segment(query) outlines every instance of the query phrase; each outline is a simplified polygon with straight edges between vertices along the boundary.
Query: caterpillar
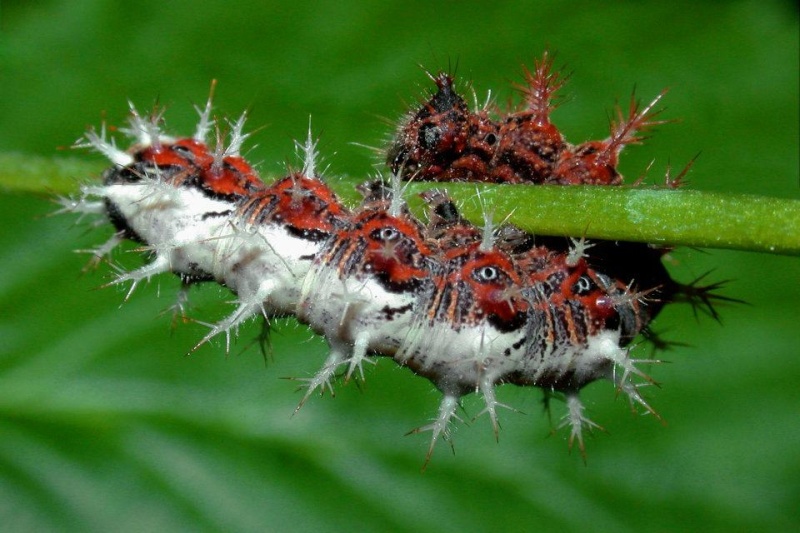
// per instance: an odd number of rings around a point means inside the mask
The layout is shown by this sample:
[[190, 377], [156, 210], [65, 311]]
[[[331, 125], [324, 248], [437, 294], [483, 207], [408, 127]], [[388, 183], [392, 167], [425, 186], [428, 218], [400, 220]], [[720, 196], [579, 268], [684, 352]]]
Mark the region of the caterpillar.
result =
[[640, 133], [664, 122], [656, 119], [661, 94], [641, 109], [633, 98], [626, 115], [618, 108], [607, 139], [571, 145], [549, 119], [566, 78], [555, 72], [547, 52], [525, 76], [522, 107], [505, 112], [490, 103], [470, 109], [449, 73], [429, 74], [437, 89], [403, 120], [384, 154], [390, 178], [366, 181], [358, 188], [364, 200], [352, 208], [340, 201], [319, 170], [317, 144], [309, 127], [308, 138], [297, 144], [303, 154], [303, 167], [267, 184], [241, 154], [246, 114], [229, 123], [226, 137], [212, 115], [212, 96], [199, 111], [199, 121], [193, 137], [171, 137], [162, 130], [162, 111], [142, 116], [131, 103], [129, 126], [122, 130], [133, 142], [125, 151], [108, 137], [105, 126], [87, 132], [75, 145], [102, 153], [113, 165], [103, 173], [101, 185], [84, 185], [79, 197], [61, 200], [66, 211], [103, 216], [116, 230], [112, 238], [95, 250], [96, 260], [105, 257], [125, 239], [140, 243], [151, 259], [144, 267], [119, 274], [110, 284], [130, 283], [130, 294], [140, 282], [170, 271], [185, 283], [216, 282], [237, 294], [237, 308], [210, 329], [198, 345], [224, 334], [227, 346], [240, 325], [251, 318], [293, 315], [326, 339], [330, 351], [322, 367], [306, 383], [299, 410], [314, 392], [332, 391], [337, 375], [364, 380], [364, 364], [382, 355], [430, 381], [443, 394], [437, 416], [412, 432], [431, 432], [426, 465], [438, 440], [447, 439], [462, 396], [478, 392], [496, 436], [501, 405], [494, 392], [499, 385], [533, 386], [563, 397], [568, 410], [560, 427], [569, 427], [569, 444], [584, 453], [584, 431], [601, 427], [586, 416], [579, 394], [583, 386], [600, 379], [610, 380], [633, 404], [658, 417], [639, 389], [654, 381], [639, 367], [658, 360], [633, 358], [630, 346], [669, 301], [684, 299], [710, 307], [719, 283], [705, 287], [678, 284], [660, 262], [667, 249], [644, 244], [532, 235], [508, 224], [496, 225], [488, 212], [481, 227], [467, 221], [444, 187], [422, 193], [428, 214], [419, 218], [408, 208], [404, 180], [419, 180], [610, 186], [624, 182], [616, 166], [623, 147], [643, 141]]

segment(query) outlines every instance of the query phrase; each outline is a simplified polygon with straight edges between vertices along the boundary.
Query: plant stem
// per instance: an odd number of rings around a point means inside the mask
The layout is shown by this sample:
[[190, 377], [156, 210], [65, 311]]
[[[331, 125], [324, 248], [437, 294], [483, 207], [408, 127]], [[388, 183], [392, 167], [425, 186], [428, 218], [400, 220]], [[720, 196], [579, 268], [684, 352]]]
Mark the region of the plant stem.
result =
[[[411, 183], [407, 195], [415, 209], [424, 209], [415, 193], [432, 188], [446, 188], [454, 199], [460, 202], [464, 215], [475, 223], [482, 223], [484, 209], [494, 213], [496, 223], [509, 213], [507, 221], [535, 234], [646, 242], [668, 246], [683, 246], [733, 249], [800, 256], [800, 200], [685, 190], [631, 188], [627, 187], [494, 185], [467, 183]], [[21, 192], [70, 194], [77, 190], [78, 184], [100, 174], [104, 164], [73, 158], [47, 158], [16, 154], [0, 154], [0, 187]], [[350, 179], [332, 181], [331, 186], [346, 200], [358, 202], [353, 186], [362, 180]]]
[[[459, 183], [447, 185], [447, 189], [454, 198], [464, 201], [463, 214], [472, 221], [482, 220], [482, 209], [490, 209], [499, 215], [512, 214], [507, 220], [534, 234], [548, 235], [583, 236], [596, 239], [632, 241], [666, 245], [734, 249], [800, 256], [800, 200], [780, 199], [750, 195], [684, 190], [586, 186], [546, 186], [480, 185]], [[434, 187], [442, 184], [414, 185], [414, 190]]]

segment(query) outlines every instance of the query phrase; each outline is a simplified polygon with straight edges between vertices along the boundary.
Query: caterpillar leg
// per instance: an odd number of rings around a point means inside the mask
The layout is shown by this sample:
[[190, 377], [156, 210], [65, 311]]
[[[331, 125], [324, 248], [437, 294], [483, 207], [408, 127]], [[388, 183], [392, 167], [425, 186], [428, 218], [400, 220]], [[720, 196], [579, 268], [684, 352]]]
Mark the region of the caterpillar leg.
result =
[[445, 394], [440, 405], [437, 417], [432, 423], [412, 430], [407, 434], [415, 434], [430, 431], [432, 432], [431, 442], [422, 469], [424, 470], [430, 461], [435, 446], [440, 436], [445, 440], [450, 440], [450, 434], [449, 423], [452, 418], [458, 419], [455, 412], [459, 404], [459, 397], [451, 394]]
[[[615, 383], [618, 392], [622, 392], [626, 394], [633, 410], [637, 404], [644, 408], [647, 412], [655, 416], [658, 420], [663, 422], [662, 418], [656, 410], [644, 399], [639, 390], [642, 387], [656, 384], [656, 382], [647, 374], [635, 366], [638, 364], [652, 364], [661, 363], [661, 361], [656, 359], [632, 359], [628, 350], [619, 350], [617, 354], [613, 359], [615, 364], [611, 371], [610, 379]], [[638, 383], [634, 383], [631, 378], [635, 375], [644, 380]]]
[[367, 357], [367, 352], [369, 345], [370, 336], [369, 333], [363, 333], [357, 335], [353, 346], [351, 356], [345, 362], [350, 363], [346, 374], [345, 381], [349, 381], [356, 370], [358, 371], [358, 374], [363, 382], [364, 378], [363, 363], [375, 364], [375, 362]]
[[115, 280], [103, 286], [104, 287], [121, 284], [130, 281], [131, 286], [125, 297], [126, 302], [130, 297], [139, 283], [144, 280], [149, 280], [152, 276], [171, 271], [170, 259], [165, 255], [156, 255], [156, 258], [150, 263], [138, 269], [125, 273], [120, 274]]
[[86, 272], [95, 269], [113, 250], [115, 248], [125, 240], [123, 232], [117, 232], [103, 244], [94, 248], [74, 250], [78, 253], [92, 254], [91, 258], [81, 271]]
[[264, 303], [274, 291], [276, 285], [274, 281], [270, 280], [261, 283], [257, 291], [253, 294], [240, 299], [239, 304], [236, 310], [221, 321], [215, 324], [211, 325], [211, 329], [198, 344], [192, 349], [192, 352], [219, 334], [224, 333], [226, 337], [226, 354], [230, 351], [231, 332], [235, 330], [243, 323], [259, 313], [266, 315]]
[[175, 330], [179, 322], [186, 323], [190, 321], [187, 315], [187, 310], [189, 306], [189, 292], [191, 287], [190, 283], [184, 281], [181, 285], [175, 299], [174, 303], [162, 311], [159, 315], [160, 316], [171, 314], [171, 329]]
[[295, 414], [299, 411], [314, 392], [319, 388], [322, 395], [327, 389], [333, 397], [335, 393], [331, 380], [335, 377], [336, 370], [339, 365], [347, 361], [347, 357], [348, 349], [347, 345], [339, 343], [331, 343], [331, 350], [322, 368], [311, 378], [304, 378], [298, 380], [306, 383], [306, 392], [294, 412]]
[[91, 190], [85, 189], [79, 198], [62, 196], [56, 198], [56, 203], [61, 207], [51, 214], [56, 215], [68, 213], [77, 213], [81, 216], [76, 220], [80, 223], [85, 215], [107, 215], [107, 207], [103, 201], [89, 200], [89, 196], [97, 196], [97, 188], [92, 188]]
[[495, 381], [491, 379], [485, 378], [481, 382], [479, 387], [484, 399], [485, 405], [484, 409], [475, 416], [475, 419], [485, 414], [489, 416], [496, 440], [499, 440], [499, 423], [497, 413], [497, 408], [505, 408], [514, 411], [518, 411], [512, 407], [497, 401], [495, 393]]
[[585, 408], [580, 399], [577, 391], [570, 391], [565, 394], [565, 400], [568, 410], [557, 430], [567, 426], [570, 426], [570, 436], [568, 442], [570, 451], [577, 440], [580, 452], [585, 461], [586, 456], [583, 438], [583, 429], [585, 428], [590, 431], [595, 428], [605, 432], [605, 429], [588, 418], [584, 414]]
[[209, 332], [190, 351], [194, 351], [217, 335], [225, 333], [225, 349], [226, 353], [230, 353], [231, 336], [231, 332], [237, 328], [241, 324], [259, 312], [262, 308], [260, 303], [256, 304], [243, 302], [239, 304], [236, 310], [221, 321], [215, 324], [209, 324], [203, 323], [211, 328]]

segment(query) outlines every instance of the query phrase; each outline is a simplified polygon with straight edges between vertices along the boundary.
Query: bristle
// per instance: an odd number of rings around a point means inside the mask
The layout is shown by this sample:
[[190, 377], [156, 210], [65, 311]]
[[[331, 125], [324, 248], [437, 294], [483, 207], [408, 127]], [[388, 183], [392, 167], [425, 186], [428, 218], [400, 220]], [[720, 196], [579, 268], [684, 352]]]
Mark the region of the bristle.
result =
[[103, 121], [99, 135], [94, 129], [90, 129], [85, 135], [73, 145], [77, 148], [91, 148], [104, 156], [117, 166], [122, 167], [132, 164], [134, 160], [133, 156], [126, 152], [118, 149], [113, 138], [109, 142], [106, 138], [106, 125]]
[[615, 108], [616, 119], [611, 121], [610, 127], [611, 135], [608, 141], [608, 151], [618, 154], [624, 146], [631, 144], [639, 144], [645, 137], [636, 134], [653, 127], [667, 122], [668, 121], [652, 120], [664, 110], [653, 110], [657, 104], [669, 90], [665, 89], [643, 108], [639, 111], [639, 104], [634, 94], [631, 95], [627, 118], [625, 118], [619, 105]]
[[244, 141], [251, 135], [243, 133], [244, 125], [247, 118], [247, 113], [245, 110], [235, 122], [229, 122], [230, 127], [231, 125], [230, 139], [228, 146], [225, 150], [225, 156], [240, 156]]
[[495, 227], [493, 221], [493, 210], [484, 207], [483, 216], [484, 223], [482, 231], [482, 236], [480, 248], [483, 251], [488, 251], [494, 248], [496, 240], [495, 235]]
[[[611, 375], [607, 377], [616, 385], [618, 391], [626, 394], [633, 409], [637, 405], [643, 408], [659, 420], [664, 421], [659, 414], [644, 398], [639, 391], [640, 388], [649, 385], [655, 385], [656, 383], [652, 378], [636, 366], [642, 364], [660, 364], [662, 361], [655, 359], [632, 359], [628, 350], [617, 350], [612, 357], [614, 365], [611, 369]], [[632, 376], [636, 376], [642, 380], [639, 384], [632, 381]]]
[[126, 302], [130, 297], [135, 289], [141, 281], [148, 281], [154, 276], [171, 271], [171, 266], [169, 260], [166, 256], [158, 256], [150, 263], [133, 271], [120, 273], [114, 280], [105, 286], [124, 284], [122, 283], [131, 282], [130, 288], [125, 297]]
[[96, 247], [88, 249], [79, 249], [74, 251], [77, 253], [84, 253], [93, 255], [91, 259], [83, 269], [84, 272], [97, 267], [101, 261], [105, 260], [110, 253], [124, 241], [124, 234], [121, 232], [116, 232], [106, 242]]
[[390, 178], [391, 194], [391, 202], [388, 211], [391, 215], [396, 217], [400, 215], [404, 206], [405, 206], [404, 195], [407, 184], [404, 186], [401, 179], [400, 172], [396, 173], [392, 173]]
[[455, 412], [459, 404], [459, 400], [457, 396], [449, 394], [445, 394], [440, 404], [437, 416], [430, 424], [412, 430], [407, 434], [415, 434], [429, 431], [432, 433], [430, 445], [422, 468], [423, 472], [427, 467], [433, 454], [434, 449], [437, 442], [440, 437], [448, 441], [451, 437], [449, 425], [451, 420], [454, 418], [458, 419]]
[[268, 300], [271, 294], [275, 284], [272, 280], [267, 280], [259, 289], [248, 295], [246, 300], [240, 298], [237, 302], [237, 309], [218, 323], [205, 325], [210, 326], [210, 331], [205, 335], [201, 341], [196, 344], [192, 351], [197, 349], [219, 334], [224, 333], [226, 337], [226, 353], [230, 353], [230, 348], [231, 334], [237, 332], [240, 325], [259, 314], [266, 316], [266, 311], [264, 307], [264, 302]]
[[731, 280], [723, 280], [703, 285], [701, 283], [710, 273], [710, 271], [699, 276], [687, 284], [676, 284], [675, 297], [675, 301], [680, 302], [688, 302], [691, 306], [696, 319], [698, 315], [698, 310], [703, 312], [719, 323], [721, 318], [715, 306], [715, 302], [722, 302], [742, 304], [747, 303], [743, 300], [725, 296], [716, 292], [728, 284]]
[[493, 98], [491, 89], [487, 91], [486, 97], [482, 103], [479, 102], [476, 91], [472, 87], [471, 90], [473, 103], [474, 113], [481, 113], [488, 112], [493, 106]]
[[213, 155], [213, 162], [210, 168], [211, 174], [219, 174], [223, 167], [226, 154], [226, 148], [224, 142], [224, 138], [218, 126], [216, 129], [216, 140]]
[[353, 346], [350, 357], [345, 362], [349, 365], [345, 377], [345, 381], [349, 381], [354, 375], [356, 371], [362, 382], [365, 378], [363, 366], [364, 363], [375, 364], [375, 362], [367, 357], [367, 353], [369, 349], [370, 339], [370, 334], [366, 332], [362, 332], [356, 336], [353, 342]]
[[304, 143], [295, 142], [296, 148], [302, 152], [303, 162], [302, 174], [307, 177], [312, 178], [317, 178], [317, 165], [318, 153], [317, 149], [318, 141], [314, 139], [312, 132], [311, 121], [311, 116], [309, 116], [308, 129], [306, 139]]
[[79, 223], [84, 215], [103, 215], [106, 211], [106, 205], [101, 201], [92, 201], [88, 199], [91, 196], [97, 196], [88, 192], [82, 187], [82, 193], [78, 198], [74, 197], [60, 196], [55, 199], [60, 208], [52, 213], [54, 215], [69, 213], [77, 213], [82, 217], [78, 219]]
[[672, 177], [672, 167], [668, 164], [665, 176], [665, 186], [674, 189], [680, 188], [686, 184], [686, 176], [696, 161], [699, 156], [699, 153], [691, 159], [675, 177]]
[[193, 139], [198, 142], [204, 143], [207, 142], [208, 135], [214, 126], [215, 121], [212, 119], [211, 114], [215, 89], [217, 80], [212, 80], [207, 101], [203, 109], [201, 109], [195, 105], [195, 109], [199, 115], [199, 119]]
[[181, 285], [175, 297], [174, 303], [165, 309], [159, 316], [169, 314], [171, 315], [171, 321], [170, 328], [174, 331], [179, 323], [187, 323], [189, 320], [187, 313], [189, 306], [189, 294], [191, 286], [192, 285], [183, 279]]
[[145, 146], [151, 146], [158, 150], [161, 146], [162, 134], [160, 126], [163, 117], [164, 109], [154, 108], [153, 112], [146, 118], [141, 116], [133, 103], [129, 101], [130, 118], [129, 119], [129, 128], [124, 128], [120, 130], [133, 139], [139, 144]]
[[553, 58], [546, 50], [541, 60], [535, 60], [534, 65], [534, 71], [524, 70], [527, 86], [522, 88], [528, 109], [533, 113], [535, 121], [540, 124], [549, 123], [549, 115], [557, 105], [555, 100], [556, 94], [566, 82], [568, 77], [553, 71]]
[[568, 441], [569, 448], [572, 449], [576, 441], [580, 452], [585, 462], [586, 459], [586, 453], [583, 435], [584, 429], [590, 430], [597, 429], [601, 431], [605, 431], [605, 429], [594, 422], [584, 414], [585, 408], [581, 401], [577, 391], [570, 391], [565, 393], [565, 399], [567, 406], [567, 412], [557, 430], [568, 426], [570, 429], [570, 435]]
[[481, 383], [479, 390], [483, 396], [485, 408], [474, 417], [477, 418], [484, 414], [489, 416], [496, 442], [499, 441], [499, 431], [500, 427], [497, 412], [498, 408], [504, 408], [513, 411], [517, 410], [505, 404], [499, 402], [496, 397], [495, 390], [496, 383], [489, 379], [484, 379]]
[[588, 242], [583, 237], [579, 239], [570, 238], [572, 245], [570, 248], [566, 258], [566, 265], [572, 267], [576, 266], [582, 258], [583, 259], [588, 258], [587, 250], [596, 245]]
[[336, 396], [332, 381], [335, 377], [336, 368], [344, 361], [343, 353], [331, 351], [322, 368], [311, 378], [301, 378], [297, 380], [305, 383], [305, 392], [303, 397], [295, 409], [293, 414], [297, 414], [315, 391], [319, 390], [321, 395], [327, 390], [332, 396]]

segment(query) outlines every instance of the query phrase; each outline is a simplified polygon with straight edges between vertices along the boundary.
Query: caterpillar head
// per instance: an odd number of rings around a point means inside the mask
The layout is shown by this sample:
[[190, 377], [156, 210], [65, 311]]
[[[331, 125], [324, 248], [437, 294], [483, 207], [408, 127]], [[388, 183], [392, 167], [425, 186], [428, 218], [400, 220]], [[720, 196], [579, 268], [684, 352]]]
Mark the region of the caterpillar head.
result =
[[402, 172], [405, 177], [418, 174], [421, 179], [435, 179], [447, 170], [454, 160], [459, 159], [466, 149], [468, 137], [468, 124], [470, 113], [465, 101], [454, 89], [452, 76], [445, 73], [440, 73], [436, 76], [429, 75], [437, 86], [437, 91], [430, 100], [423, 104], [421, 108], [411, 115], [401, 127], [397, 137], [387, 153], [387, 163], [394, 173]]

